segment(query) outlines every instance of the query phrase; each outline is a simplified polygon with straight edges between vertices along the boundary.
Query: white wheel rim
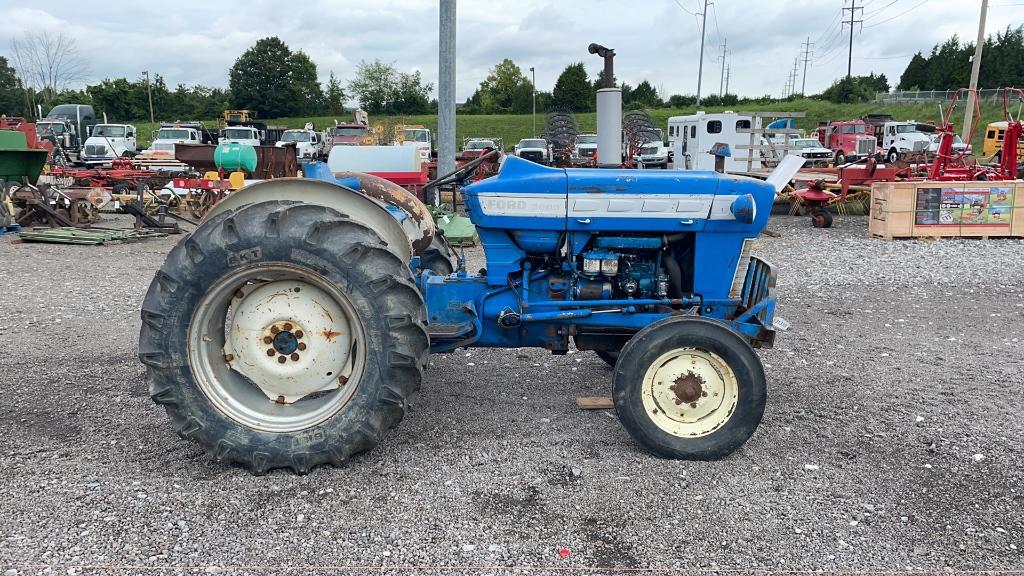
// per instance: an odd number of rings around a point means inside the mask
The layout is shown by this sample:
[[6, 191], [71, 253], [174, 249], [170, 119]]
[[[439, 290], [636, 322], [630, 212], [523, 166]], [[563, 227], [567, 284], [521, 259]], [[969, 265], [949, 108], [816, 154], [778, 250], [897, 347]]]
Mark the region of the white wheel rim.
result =
[[708, 351], [692, 348], [679, 348], [664, 354], [649, 366], [642, 381], [642, 400], [647, 416], [661, 429], [675, 436], [690, 438], [706, 436], [720, 429], [729, 421], [737, 406], [739, 393], [738, 381], [731, 367], [718, 355]]
[[218, 410], [235, 421], [255, 429], [273, 432], [292, 432], [320, 424], [338, 412], [353, 396], [365, 363], [365, 329], [352, 304], [342, 291], [330, 281], [310, 271], [285, 264], [271, 264], [239, 270], [220, 280], [204, 294], [197, 305], [189, 328], [188, 349], [190, 367], [198, 387]]

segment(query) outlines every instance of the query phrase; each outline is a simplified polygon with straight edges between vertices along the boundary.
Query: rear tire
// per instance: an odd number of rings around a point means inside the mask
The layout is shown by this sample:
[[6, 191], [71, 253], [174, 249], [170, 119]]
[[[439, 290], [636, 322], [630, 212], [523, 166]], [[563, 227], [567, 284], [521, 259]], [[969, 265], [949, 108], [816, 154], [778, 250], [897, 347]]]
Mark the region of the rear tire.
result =
[[[327, 207], [275, 200], [251, 205], [216, 215], [173, 248], [151, 285], [143, 303], [139, 358], [146, 367], [152, 400], [165, 407], [179, 436], [196, 441], [218, 461], [237, 463], [257, 475], [276, 468], [288, 468], [302, 475], [323, 462], [340, 465], [353, 454], [373, 448], [385, 432], [405, 415], [406, 400], [420, 385], [428, 347], [425, 307], [407, 265], [391, 252], [373, 230]], [[262, 370], [274, 370], [278, 361], [285, 375], [241, 374], [256, 356], [241, 356], [254, 337], [232, 336], [236, 331], [245, 334], [237, 316], [250, 309], [246, 301], [274, 282], [306, 287], [301, 296], [324, 310], [341, 310], [350, 330], [316, 329], [310, 313], [295, 312], [292, 306], [279, 307], [270, 320], [304, 343], [297, 349], [282, 349], [255, 364]], [[306, 386], [296, 397], [271, 399], [268, 387]], [[326, 379], [331, 383], [310, 393], [308, 383]], [[343, 370], [325, 373], [339, 357], [344, 358]], [[265, 345], [265, 335], [257, 352], [273, 352], [279, 344]], [[307, 335], [286, 323], [309, 327]], [[283, 297], [302, 304], [295, 293]]]
[[648, 451], [659, 457], [678, 459], [719, 459], [735, 451], [754, 433], [762, 418], [766, 400], [766, 380], [761, 362], [747, 341], [723, 323], [700, 317], [672, 317], [652, 324], [634, 335], [622, 350], [613, 374], [613, 397], [616, 413], [629, 434]]

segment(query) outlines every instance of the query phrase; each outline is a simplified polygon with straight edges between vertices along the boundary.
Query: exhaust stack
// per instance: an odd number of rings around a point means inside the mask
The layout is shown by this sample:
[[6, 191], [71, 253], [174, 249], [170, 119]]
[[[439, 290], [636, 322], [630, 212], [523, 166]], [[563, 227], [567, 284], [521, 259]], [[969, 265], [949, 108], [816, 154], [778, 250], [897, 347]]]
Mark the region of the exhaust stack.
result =
[[588, 53], [600, 55], [604, 60], [604, 70], [603, 87], [597, 91], [597, 162], [599, 167], [610, 168], [616, 168], [621, 166], [622, 145], [622, 98], [621, 89], [615, 86], [614, 67], [614, 50], [592, 42], [588, 47]]

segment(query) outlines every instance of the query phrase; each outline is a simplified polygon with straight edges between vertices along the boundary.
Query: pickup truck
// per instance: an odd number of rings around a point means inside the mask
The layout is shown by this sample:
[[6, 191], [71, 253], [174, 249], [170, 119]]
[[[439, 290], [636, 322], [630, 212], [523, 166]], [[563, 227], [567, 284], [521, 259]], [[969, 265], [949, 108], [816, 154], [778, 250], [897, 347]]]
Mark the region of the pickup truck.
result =
[[135, 126], [124, 124], [97, 124], [92, 127], [92, 131], [89, 137], [85, 142], [80, 153], [80, 161], [89, 164], [99, 164], [108, 163], [116, 158], [126, 155], [134, 155], [137, 151], [137, 132]]
[[650, 140], [644, 143], [640, 146], [639, 153], [634, 155], [632, 159], [634, 165], [643, 168], [654, 167], [667, 168], [670, 156], [670, 151], [669, 147], [665, 145], [663, 138], [663, 132], [656, 128], [649, 135]]
[[586, 164], [594, 161], [597, 151], [597, 134], [593, 133], [577, 134], [573, 147], [573, 162], [579, 164]]
[[551, 151], [551, 147], [545, 139], [535, 138], [526, 138], [521, 140], [514, 148], [514, 155], [527, 160], [544, 165], [550, 164], [552, 159]]

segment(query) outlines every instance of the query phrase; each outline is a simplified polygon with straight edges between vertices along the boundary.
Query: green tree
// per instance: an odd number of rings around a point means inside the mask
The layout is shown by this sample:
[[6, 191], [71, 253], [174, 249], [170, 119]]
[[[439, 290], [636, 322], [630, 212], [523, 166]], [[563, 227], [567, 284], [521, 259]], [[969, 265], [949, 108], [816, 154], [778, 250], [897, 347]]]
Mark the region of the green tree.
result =
[[410, 115], [421, 114], [426, 114], [430, 112], [430, 101], [429, 96], [433, 89], [432, 83], [423, 83], [420, 71], [416, 71], [412, 73], [399, 73], [391, 107], [391, 111], [396, 114], [406, 114]]
[[662, 102], [655, 89], [647, 80], [643, 80], [630, 93], [629, 103], [639, 105], [645, 108], [661, 107]]
[[278, 37], [269, 37], [258, 40], [255, 45], [247, 50], [236, 60], [229, 73], [229, 83], [233, 104], [237, 107], [256, 111], [260, 117], [271, 118], [291, 115], [297, 110], [296, 93], [292, 84], [293, 80], [292, 69], [295, 62], [291, 50]]
[[339, 115], [345, 113], [345, 94], [342, 85], [331, 70], [326, 86], [325, 93], [325, 112], [330, 115]]
[[552, 92], [552, 105], [557, 108], [575, 112], [588, 112], [594, 110], [593, 93], [593, 87], [589, 81], [583, 62], [578, 62], [567, 66], [559, 76]]
[[907, 67], [901, 76], [899, 81], [898, 88], [902, 90], [908, 90], [919, 89], [927, 84], [929, 63], [927, 59], [922, 56], [921, 52], [917, 52], [911, 59]]
[[289, 68], [288, 72], [290, 85], [290, 89], [294, 96], [293, 105], [287, 114], [294, 116], [303, 115], [314, 115], [323, 105], [324, 95], [318, 80], [316, 64], [301, 50], [291, 54], [289, 61]]
[[385, 63], [378, 59], [371, 62], [361, 61], [357, 68], [355, 77], [349, 84], [349, 89], [359, 102], [361, 107], [371, 114], [424, 114], [429, 112], [430, 108], [429, 96], [433, 89], [433, 84], [423, 82], [420, 72], [406, 73], [399, 73], [393, 64]]
[[392, 64], [387, 64], [377, 59], [372, 62], [361, 61], [357, 67], [355, 77], [349, 84], [349, 91], [355, 95], [361, 107], [371, 114], [382, 114], [387, 112], [393, 98], [397, 81], [397, 72]]
[[10, 66], [6, 58], [0, 56], [0, 114], [13, 115], [24, 115], [26, 104], [24, 89], [21, 81], [18, 77], [13, 67]]
[[522, 114], [531, 112], [532, 106], [533, 85], [518, 66], [510, 59], [506, 58], [493, 67], [487, 77], [480, 84], [478, 89], [470, 100], [472, 110], [488, 114]]

